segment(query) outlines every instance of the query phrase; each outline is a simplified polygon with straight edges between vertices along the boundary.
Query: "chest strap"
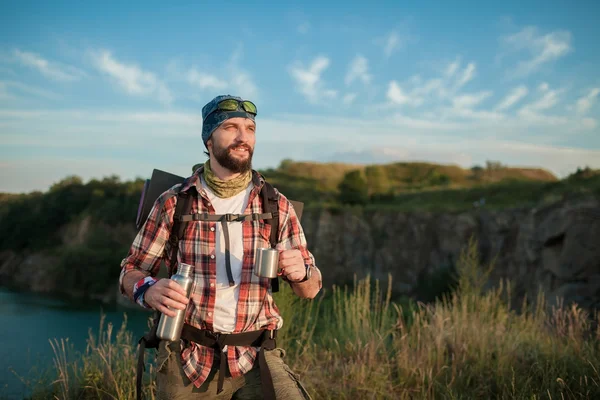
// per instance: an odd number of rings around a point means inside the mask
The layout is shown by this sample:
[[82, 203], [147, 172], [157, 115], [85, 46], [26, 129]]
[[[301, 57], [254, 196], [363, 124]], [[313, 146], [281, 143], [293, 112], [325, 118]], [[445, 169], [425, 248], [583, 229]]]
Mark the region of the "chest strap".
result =
[[227, 364], [227, 355], [223, 353], [224, 346], [245, 346], [260, 347], [259, 356], [258, 354], [262, 388], [265, 400], [275, 400], [276, 398], [271, 374], [266, 361], [264, 350], [272, 350], [276, 348], [276, 341], [277, 331], [265, 330], [261, 330], [232, 334], [215, 333], [207, 330], [202, 330], [187, 324], [184, 324], [181, 335], [182, 339], [196, 343], [206, 347], [214, 348], [220, 355], [219, 377], [218, 379], [217, 394], [222, 393]]
[[231, 268], [230, 241], [230, 237], [227, 222], [234, 222], [253, 221], [269, 219], [273, 218], [272, 213], [266, 213], [258, 214], [260, 213], [248, 214], [219, 214], [197, 213], [196, 214], [182, 215], [177, 219], [181, 222], [202, 221], [217, 222], [221, 222], [223, 232], [225, 241], [225, 253], [226, 271], [229, 283], [229, 286], [234, 286], [235, 284]]

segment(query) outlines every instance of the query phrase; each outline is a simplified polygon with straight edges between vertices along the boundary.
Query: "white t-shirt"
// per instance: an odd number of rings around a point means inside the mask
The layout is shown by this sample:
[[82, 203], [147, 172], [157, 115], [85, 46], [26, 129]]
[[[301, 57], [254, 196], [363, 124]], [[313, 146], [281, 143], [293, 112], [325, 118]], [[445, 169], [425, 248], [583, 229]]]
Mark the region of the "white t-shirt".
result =
[[[229, 333], [235, 329], [240, 286], [243, 257], [243, 241], [242, 222], [227, 222], [230, 242], [230, 258], [232, 275], [235, 282], [235, 286], [230, 286], [226, 271], [225, 250], [225, 239], [221, 222], [216, 222], [216, 246], [215, 250], [216, 268], [216, 297], [213, 324], [214, 332]], [[250, 194], [254, 184], [250, 183], [247, 189], [230, 198], [220, 198], [209, 188], [204, 179], [202, 179], [202, 185], [217, 214], [243, 214], [248, 204]]]

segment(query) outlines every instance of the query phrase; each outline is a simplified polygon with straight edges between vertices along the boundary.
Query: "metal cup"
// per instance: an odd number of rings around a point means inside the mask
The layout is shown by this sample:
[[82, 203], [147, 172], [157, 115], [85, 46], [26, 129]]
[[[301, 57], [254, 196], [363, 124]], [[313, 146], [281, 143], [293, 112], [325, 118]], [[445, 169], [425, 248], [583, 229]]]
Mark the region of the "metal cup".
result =
[[253, 271], [256, 276], [266, 278], [277, 278], [279, 255], [279, 251], [275, 249], [271, 248], [260, 248], [256, 250], [256, 260]]

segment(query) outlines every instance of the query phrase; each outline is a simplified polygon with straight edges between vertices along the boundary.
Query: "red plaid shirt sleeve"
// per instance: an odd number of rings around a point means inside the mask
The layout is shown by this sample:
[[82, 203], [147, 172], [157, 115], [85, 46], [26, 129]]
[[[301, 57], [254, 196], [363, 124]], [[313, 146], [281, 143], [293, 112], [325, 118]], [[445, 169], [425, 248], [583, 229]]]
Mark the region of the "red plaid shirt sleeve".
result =
[[129, 250], [127, 257], [122, 260], [121, 265], [121, 271], [119, 281], [119, 285], [122, 295], [124, 290], [122, 283], [124, 275], [133, 270], [141, 271], [153, 277], [158, 273], [168, 239], [172, 223], [176, 199], [172, 192], [169, 191], [162, 194], [155, 202], [145, 223], [136, 236]]
[[319, 273], [319, 289], [322, 289], [322, 282], [321, 273], [315, 262], [313, 254], [308, 250], [306, 238], [302, 227], [293, 206], [283, 194], [279, 193], [279, 204], [280, 226], [280, 231], [278, 239], [279, 242], [277, 248], [281, 250], [296, 249], [300, 250], [303, 257], [305, 265], [313, 267], [313, 272]]

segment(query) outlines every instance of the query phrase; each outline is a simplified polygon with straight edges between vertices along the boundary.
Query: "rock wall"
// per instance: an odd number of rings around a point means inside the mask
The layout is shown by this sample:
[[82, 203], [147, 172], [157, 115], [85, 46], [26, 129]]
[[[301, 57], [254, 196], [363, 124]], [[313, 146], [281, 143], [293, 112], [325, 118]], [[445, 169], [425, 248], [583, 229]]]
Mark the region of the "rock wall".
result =
[[457, 214], [416, 212], [412, 213], [366, 212], [359, 214], [347, 212], [337, 215], [326, 212], [304, 212], [303, 221], [309, 246], [322, 270], [325, 283], [350, 283], [356, 273], [359, 278], [369, 273], [372, 278], [387, 281], [388, 274], [392, 274], [393, 288], [396, 293], [415, 295], [420, 277], [435, 275], [436, 270], [455, 263], [472, 235], [477, 239], [483, 265], [488, 265], [495, 257], [495, 267], [491, 277], [492, 283], [502, 278], [511, 280], [513, 294], [520, 300], [524, 295], [535, 299], [539, 289], [543, 290], [549, 303], [555, 302], [558, 296], [586, 307], [600, 308], [600, 201], [593, 199], [564, 202], [541, 208], [489, 211], [485, 208]]
[[[513, 284], [512, 289], [517, 298], [535, 297], [540, 288], [545, 292], [549, 301], [555, 301], [556, 296], [564, 297], [566, 301], [574, 301], [587, 308], [591, 307], [600, 308], [600, 201], [592, 199], [563, 202], [541, 208], [489, 211], [484, 208], [460, 213], [399, 212], [385, 211], [361, 212], [351, 211], [337, 212], [304, 210], [303, 223], [309, 245], [323, 273], [324, 285], [351, 283], [355, 275], [361, 278], [369, 274], [372, 278], [387, 282], [388, 274], [392, 275], [394, 292], [398, 294], [417, 295], [419, 280], [455, 263], [471, 235], [478, 239], [479, 251], [484, 265], [496, 258], [492, 281], [507, 277]], [[52, 279], [52, 267], [57, 260], [48, 254], [17, 254], [7, 251], [0, 254], [0, 284], [12, 284], [35, 291], [52, 293], [60, 283]], [[135, 235], [133, 228], [123, 226], [111, 231], [128, 245]], [[78, 245], [90, 221], [82, 220], [81, 225], [64, 228], [78, 235], [67, 234], [65, 238], [79, 237], [74, 243]], [[117, 299], [116, 282], [101, 299], [111, 301]], [[118, 266], [115, 266], [115, 280], [118, 275]]]

